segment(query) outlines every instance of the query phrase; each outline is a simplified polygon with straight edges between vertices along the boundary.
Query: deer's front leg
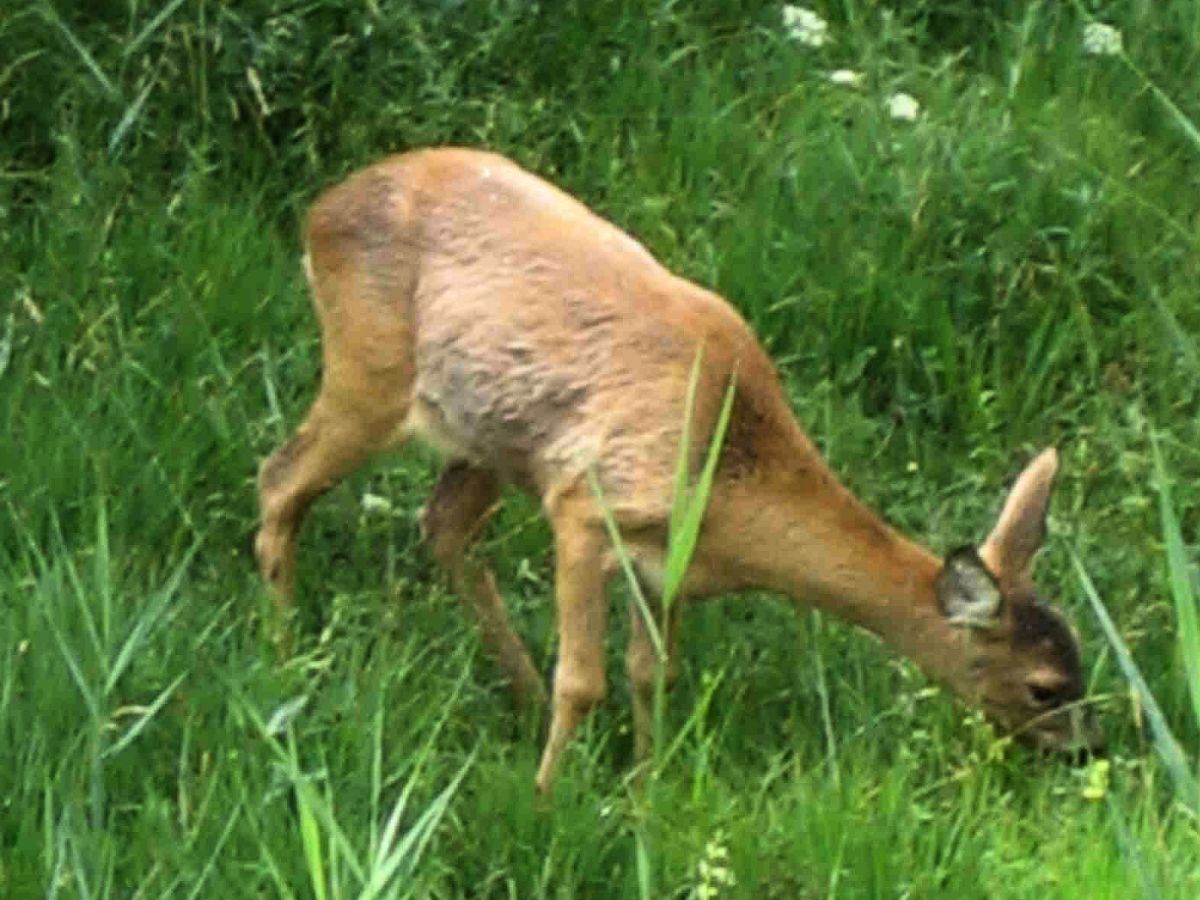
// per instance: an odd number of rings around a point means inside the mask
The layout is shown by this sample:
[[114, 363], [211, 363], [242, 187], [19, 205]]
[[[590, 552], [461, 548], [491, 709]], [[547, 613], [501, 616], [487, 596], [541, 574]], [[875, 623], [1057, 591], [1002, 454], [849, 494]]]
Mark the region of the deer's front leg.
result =
[[558, 515], [554, 520], [556, 559], [556, 606], [559, 637], [559, 656], [554, 677], [552, 721], [536, 779], [538, 793], [549, 793], [557, 772], [561, 756], [578, 726], [590, 710], [606, 696], [604, 646], [607, 608], [606, 585], [608, 577], [604, 563], [605, 539], [601, 525]]

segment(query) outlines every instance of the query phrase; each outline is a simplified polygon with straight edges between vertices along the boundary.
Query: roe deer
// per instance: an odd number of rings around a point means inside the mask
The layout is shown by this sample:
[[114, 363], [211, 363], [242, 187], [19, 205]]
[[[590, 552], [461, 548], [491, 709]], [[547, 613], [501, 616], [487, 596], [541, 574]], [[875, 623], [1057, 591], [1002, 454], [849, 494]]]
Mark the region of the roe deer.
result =
[[[606, 586], [617, 564], [586, 472], [594, 469], [640, 578], [651, 592], [660, 581], [687, 390], [698, 346], [704, 357], [692, 415], [694, 463], [701, 461], [731, 377], [737, 374], [731, 418], [693, 561], [682, 588], [686, 598], [754, 588], [773, 590], [867, 628], [1004, 728], [1045, 749], [1086, 752], [1101, 746], [1100, 730], [1083, 701], [1084, 687], [1077, 639], [1061, 614], [1037, 600], [1030, 575], [1058, 462], [1053, 448], [1039, 454], [1018, 478], [991, 533], [979, 547], [956, 549], [943, 560], [890, 529], [838, 481], [795, 419], [769, 358], [739, 314], [724, 299], [666, 271], [638, 242], [566, 194], [499, 155], [444, 147], [395, 155], [352, 175], [315, 201], [307, 225], [305, 265], [322, 331], [323, 369], [319, 395], [296, 433], [260, 467], [261, 522], [256, 539], [257, 561], [284, 618], [291, 608], [297, 528], [311, 502], [375, 452], [419, 436], [448, 459], [423, 515], [423, 531], [520, 704], [544, 701], [543, 682], [507, 616], [489, 567], [467, 553], [508, 482], [536, 495], [553, 526], [559, 655], [553, 681], [552, 716], [535, 786], [548, 791], [564, 749], [581, 720], [605, 695]], [[626, 657], [635, 717], [635, 756], [646, 756], [656, 655], [641, 617], [634, 611]], [[670, 669], [675, 643], [667, 634]]]

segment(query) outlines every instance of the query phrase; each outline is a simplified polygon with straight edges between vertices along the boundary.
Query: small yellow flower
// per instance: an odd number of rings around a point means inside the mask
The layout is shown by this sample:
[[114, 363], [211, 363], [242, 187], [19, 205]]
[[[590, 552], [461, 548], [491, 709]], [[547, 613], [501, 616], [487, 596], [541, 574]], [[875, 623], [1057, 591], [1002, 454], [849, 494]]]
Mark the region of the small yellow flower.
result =
[[1110, 762], [1106, 759], [1099, 759], [1092, 762], [1086, 772], [1086, 783], [1081, 793], [1084, 798], [1091, 801], [1099, 801], [1107, 795], [1110, 781]]

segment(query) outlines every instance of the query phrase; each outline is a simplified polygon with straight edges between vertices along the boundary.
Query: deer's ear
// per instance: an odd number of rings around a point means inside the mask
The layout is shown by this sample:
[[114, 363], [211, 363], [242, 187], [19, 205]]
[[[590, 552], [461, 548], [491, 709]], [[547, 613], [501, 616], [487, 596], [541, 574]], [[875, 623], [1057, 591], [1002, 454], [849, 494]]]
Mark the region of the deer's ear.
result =
[[947, 556], [937, 580], [936, 589], [939, 604], [948, 621], [955, 626], [990, 630], [999, 624], [1003, 605], [1002, 595], [995, 577], [991, 574], [974, 548], [965, 547], [954, 551]]
[[995, 575], [1028, 576], [1035, 555], [1046, 537], [1046, 516], [1058, 466], [1058, 454], [1053, 447], [1044, 450], [1027, 466], [1014, 483], [995, 526], [980, 548], [980, 554]]

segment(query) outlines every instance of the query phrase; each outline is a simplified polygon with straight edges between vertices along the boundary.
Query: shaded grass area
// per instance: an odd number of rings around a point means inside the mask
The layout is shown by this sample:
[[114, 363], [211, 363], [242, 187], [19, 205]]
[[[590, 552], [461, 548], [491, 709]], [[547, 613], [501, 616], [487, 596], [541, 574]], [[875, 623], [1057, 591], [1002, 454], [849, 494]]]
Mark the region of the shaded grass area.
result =
[[[672, 897], [701, 893], [700, 861], [728, 861], [730, 896], [1193, 897], [1200, 888], [1196, 823], [1178, 802], [1074, 577], [1068, 550], [1081, 556], [1194, 769], [1199, 738], [1175, 633], [1149, 435], [1157, 432], [1186, 566], [1194, 573], [1199, 494], [1196, 148], [1148, 83], [1196, 122], [1198, 25], [1192, 3], [1088, 6], [1123, 31], [1129, 61], [1080, 55], [1081, 12], [1068, 4], [833, 4], [822, 9], [837, 40], [816, 51], [787, 39], [775, 4], [224, 4], [187, 0], [154, 7], [59, 4], [0, 12], [0, 782], [0, 893], [6, 896], [357, 896], [360, 882], [347, 858], [372, 859], [400, 795], [412, 791], [398, 828], [406, 835], [467, 768], [396, 896], [607, 897], [639, 894], [636, 828], [655, 881]], [[586, 727], [552, 805], [532, 797], [539, 724], [514, 720], [473, 635], [420, 549], [415, 516], [437, 464], [423, 451], [379, 462], [322, 501], [304, 530], [301, 583], [306, 640], [296, 662], [280, 667], [258, 636], [263, 599], [246, 552], [254, 523], [253, 468], [301, 416], [319, 370], [316, 335], [297, 264], [299, 216], [320, 186], [387, 150], [451, 141], [498, 148], [556, 180], [638, 236], [669, 265], [731, 297], [771, 348], [804, 420], [853, 489], [939, 549], [980, 537], [1007, 480], [1039, 445], [1057, 443], [1064, 461], [1041, 578], [1079, 623], [1115, 752], [1106, 796], [1089, 800], [1087, 773], [1041, 764], [1013, 750], [868, 638], [761, 598], [714, 600], [684, 618], [684, 677], [671, 699], [667, 734], [682, 736], [664, 776], [638, 798], [623, 783], [631, 741], [617, 632], [612, 643], [613, 700]], [[553, 660], [547, 532], [531, 503], [514, 497], [485, 541], [537, 661], [547, 673]], [[917, 123], [891, 121], [884, 100], [897, 89], [921, 100]], [[298, 696], [307, 703], [276, 735], [263, 733], [274, 712]], [[827, 72], [848, 66], [866, 77], [857, 91], [828, 83]], [[366, 491], [391, 499], [391, 513], [364, 512]]]

